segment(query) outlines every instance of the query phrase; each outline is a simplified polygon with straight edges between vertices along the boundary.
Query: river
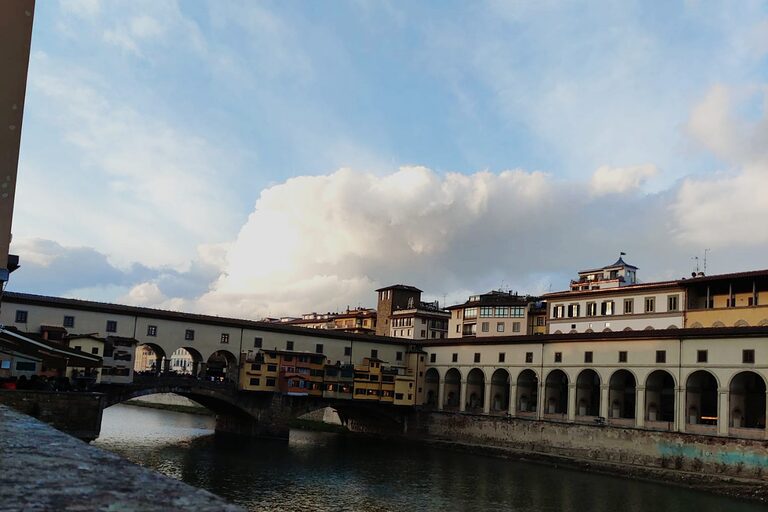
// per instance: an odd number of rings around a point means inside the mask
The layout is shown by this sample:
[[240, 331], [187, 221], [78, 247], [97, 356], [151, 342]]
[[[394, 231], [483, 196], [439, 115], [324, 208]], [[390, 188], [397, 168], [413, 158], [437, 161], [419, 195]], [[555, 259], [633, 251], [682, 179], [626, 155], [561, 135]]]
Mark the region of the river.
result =
[[467, 511], [500, 510], [526, 512], [584, 511], [595, 512], [654, 512], [765, 511], [763, 506], [675, 487], [592, 474], [531, 463], [513, 461], [405, 442], [384, 442], [325, 433], [291, 431], [289, 443], [274, 441], [252, 441], [235, 445], [212, 436], [214, 423], [211, 417], [123, 405], [104, 410], [101, 436], [93, 444], [117, 453], [134, 462], [197, 487], [203, 488], [254, 511]]

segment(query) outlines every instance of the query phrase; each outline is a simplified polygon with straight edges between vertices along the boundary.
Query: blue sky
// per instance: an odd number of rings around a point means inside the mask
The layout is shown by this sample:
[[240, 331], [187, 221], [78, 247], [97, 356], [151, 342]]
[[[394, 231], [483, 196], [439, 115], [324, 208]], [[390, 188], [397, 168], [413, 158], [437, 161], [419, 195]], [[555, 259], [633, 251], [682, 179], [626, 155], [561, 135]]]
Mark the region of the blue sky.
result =
[[500, 285], [534, 293], [563, 288], [579, 268], [610, 263], [623, 249], [647, 280], [688, 274], [693, 256], [710, 247], [713, 271], [765, 267], [767, 201], [758, 191], [768, 183], [765, 105], [768, 10], [763, 2], [502, 2], [295, 2], [63, 0], [37, 3], [14, 224], [14, 241], [23, 265], [11, 282], [12, 289], [257, 317], [373, 303], [373, 288], [405, 280], [448, 302]]

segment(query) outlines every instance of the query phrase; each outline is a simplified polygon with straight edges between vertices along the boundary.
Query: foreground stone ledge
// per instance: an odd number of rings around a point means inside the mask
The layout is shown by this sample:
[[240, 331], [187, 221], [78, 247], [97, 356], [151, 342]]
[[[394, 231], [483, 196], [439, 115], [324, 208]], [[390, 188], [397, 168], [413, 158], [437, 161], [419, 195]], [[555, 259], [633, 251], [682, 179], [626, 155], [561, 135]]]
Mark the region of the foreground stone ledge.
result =
[[210, 493], [138, 466], [114, 454], [89, 445], [54, 429], [46, 424], [0, 405], [0, 510], [49, 511], [91, 511], [95, 510], [126, 511], [184, 510], [195, 511], [243, 511], [239, 508]]

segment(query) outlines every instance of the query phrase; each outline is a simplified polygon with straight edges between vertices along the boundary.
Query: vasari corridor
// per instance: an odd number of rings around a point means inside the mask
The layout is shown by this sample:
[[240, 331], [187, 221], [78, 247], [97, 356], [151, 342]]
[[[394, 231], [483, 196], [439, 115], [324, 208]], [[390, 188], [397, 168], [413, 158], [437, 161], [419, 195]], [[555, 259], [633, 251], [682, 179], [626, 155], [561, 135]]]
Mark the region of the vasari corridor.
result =
[[500, 511], [753, 512], [768, 506], [768, 17], [768, 3], [480, 0], [475, 2], [163, 0], [0, 0], [0, 511]]

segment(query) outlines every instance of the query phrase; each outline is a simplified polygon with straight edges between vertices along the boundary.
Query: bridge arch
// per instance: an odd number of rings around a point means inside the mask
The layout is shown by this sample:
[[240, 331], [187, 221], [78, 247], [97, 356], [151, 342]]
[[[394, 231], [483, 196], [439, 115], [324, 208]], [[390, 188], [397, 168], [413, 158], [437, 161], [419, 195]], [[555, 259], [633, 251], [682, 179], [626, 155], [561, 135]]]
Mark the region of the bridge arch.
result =
[[206, 375], [207, 379], [215, 381], [233, 382], [237, 382], [238, 361], [237, 357], [231, 352], [223, 348], [212, 353], [208, 358], [206, 362]]

